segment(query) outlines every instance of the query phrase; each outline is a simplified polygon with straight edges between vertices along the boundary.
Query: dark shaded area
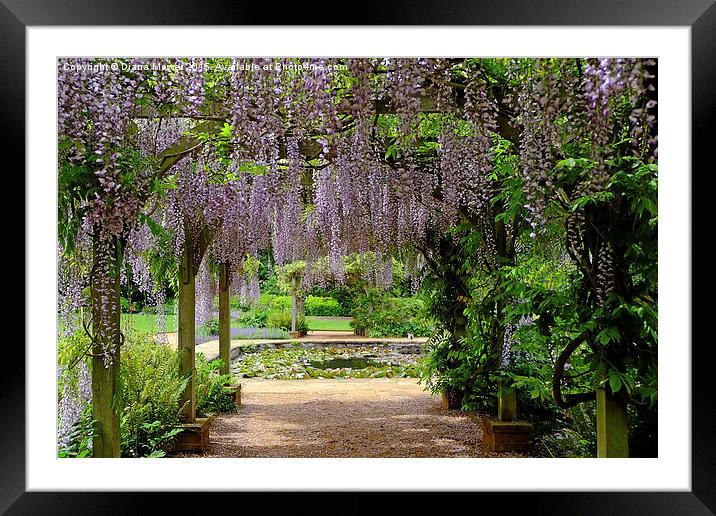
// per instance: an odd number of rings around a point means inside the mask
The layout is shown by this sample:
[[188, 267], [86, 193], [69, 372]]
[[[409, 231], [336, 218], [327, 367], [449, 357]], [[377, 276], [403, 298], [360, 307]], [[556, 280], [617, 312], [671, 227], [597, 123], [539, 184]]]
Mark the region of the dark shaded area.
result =
[[[707, 516], [711, 514], [691, 493], [654, 493], [650, 492], [630, 493], [595, 493], [591, 492], [557, 493], [513, 492], [508, 495], [510, 513], [521, 513], [533, 515], [568, 516], [640, 515], [661, 516]], [[143, 493], [92, 492], [78, 497], [76, 493], [34, 493], [25, 495], [5, 514], [12, 516], [32, 514], [55, 515], [97, 514], [108, 515], [146, 514], [151, 501], [167, 510], [178, 509], [177, 514], [201, 513], [207, 510], [207, 494], [194, 492]], [[270, 494], [270, 504], [273, 512], [296, 512], [296, 508], [308, 507], [319, 501], [329, 507], [331, 503], [336, 503], [342, 514], [366, 514], [371, 507], [381, 507], [381, 512], [406, 514], [423, 512], [427, 503], [445, 501], [446, 492], [412, 492], [393, 497], [393, 493], [341, 492], [326, 493], [302, 492], [275, 492]], [[266, 492], [210, 493], [211, 504], [227, 507], [238, 503], [245, 507], [267, 505], [267, 493]], [[485, 506], [504, 505], [506, 493], [449, 493], [449, 503], [454, 506], [480, 503]]]
[[[24, 149], [25, 127], [25, 28], [0, 2], [0, 68], [3, 72], [3, 78], [0, 82], [0, 109], [2, 113], [0, 133], [6, 152], [6, 191], [12, 191], [12, 198], [25, 199], [25, 156]], [[3, 351], [3, 362], [13, 365], [7, 368], [0, 377], [0, 405], [3, 411], [3, 418], [7, 423], [0, 432], [0, 513], [14, 502], [25, 491], [25, 414], [25, 351], [22, 346], [7, 346]], [[8, 285], [13, 291], [13, 305], [25, 310], [25, 291], [20, 288], [15, 289], [21, 277], [26, 279], [25, 234], [24, 206], [18, 207], [14, 202], [4, 210], [6, 215], [11, 215], [12, 222], [6, 225], [6, 242], [14, 244], [11, 251], [4, 254], [4, 266], [11, 270]], [[11, 318], [16, 319], [23, 315], [14, 310]], [[25, 332], [21, 326], [19, 333]]]
[[[691, 176], [694, 213], [692, 215], [692, 239], [709, 233], [710, 229], [707, 225], [713, 219], [713, 188], [708, 188], [706, 180], [713, 182], [711, 171], [714, 163], [713, 150], [716, 135], [714, 120], [716, 109], [716, 20], [716, 3], [698, 19], [692, 29], [692, 154], [693, 163]], [[713, 347], [697, 333], [694, 338], [678, 344], [686, 348], [690, 344], [692, 356], [692, 488], [695, 495], [716, 514], [716, 405], [713, 398]], [[692, 279], [697, 273], [698, 282], [691, 292], [707, 292], [708, 286], [700, 277], [711, 277], [712, 261], [708, 253], [692, 252]], [[692, 325], [698, 321], [703, 326], [713, 319], [709, 304], [692, 296]], [[685, 181], [687, 176], [683, 170]]]
[[441, 2], [400, 0], [395, 2], [362, 2], [359, 9], [351, 10], [350, 16], [337, 21], [333, 9], [309, 8], [299, 3], [283, 5], [280, 11], [264, 3], [206, 2], [199, 7], [196, 3], [185, 0], [175, 0], [170, 7], [164, 3], [139, 0], [124, 0], [121, 10], [112, 8], [110, 15], [108, 4], [91, 0], [75, 0], [71, 3], [51, 0], [3, 0], [22, 22], [29, 25], [93, 25], [99, 23], [114, 25], [241, 25], [248, 24], [271, 25], [291, 24], [312, 25], [332, 24], [351, 25], [428, 25], [613, 25], [691, 25], [710, 4], [710, 0], [693, 0], [678, 2], [657, 2], [650, 0], [604, 0], [600, 2], [565, 0], [543, 0], [539, 2], [526, 2], [519, 0], [485, 0], [478, 2], [467, 0], [450, 0]]
[[342, 368], [361, 369], [367, 368], [368, 366], [382, 367], [386, 365], [385, 363], [362, 357], [356, 357], [352, 358], [337, 358], [326, 360], [311, 360], [310, 365], [315, 368], [322, 369], [338, 369]]

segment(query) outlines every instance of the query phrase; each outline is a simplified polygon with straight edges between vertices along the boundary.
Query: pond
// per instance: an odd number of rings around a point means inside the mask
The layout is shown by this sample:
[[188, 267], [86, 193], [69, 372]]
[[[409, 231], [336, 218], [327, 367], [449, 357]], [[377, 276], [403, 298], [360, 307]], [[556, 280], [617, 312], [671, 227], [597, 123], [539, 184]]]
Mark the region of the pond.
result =
[[232, 361], [232, 373], [239, 378], [288, 379], [359, 378], [406, 377], [419, 378], [422, 365], [422, 356], [418, 353], [406, 353], [383, 346], [345, 347], [327, 347], [309, 348], [297, 347], [270, 349], [244, 353]]
[[312, 367], [319, 369], [339, 369], [343, 368], [358, 369], [363, 369], [371, 366], [376, 367], [383, 367], [389, 364], [360, 356], [355, 357], [345, 358], [346, 357], [333, 358], [326, 360], [310, 360], [309, 362]]

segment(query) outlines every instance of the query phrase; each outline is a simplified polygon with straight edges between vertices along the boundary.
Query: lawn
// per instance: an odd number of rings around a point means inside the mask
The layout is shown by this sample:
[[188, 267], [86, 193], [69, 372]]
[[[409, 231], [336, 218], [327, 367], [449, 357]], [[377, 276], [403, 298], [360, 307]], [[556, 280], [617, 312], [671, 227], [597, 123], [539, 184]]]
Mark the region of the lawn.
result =
[[[135, 313], [137, 314], [122, 313], [121, 318], [122, 324], [129, 323], [134, 329], [153, 333], [157, 332], [156, 314]], [[177, 317], [173, 314], [166, 314], [166, 332], [173, 332], [177, 331]]]
[[309, 330], [320, 331], [352, 331], [353, 329], [350, 325], [351, 318], [322, 317], [320, 316], [306, 316], [306, 320]]
[[[351, 318], [320, 317], [322, 316], [305, 316], [310, 330], [321, 331], [353, 331], [349, 324]], [[123, 313], [121, 316], [123, 325], [127, 321], [134, 329], [153, 333], [157, 333], [156, 314], [151, 314], [141, 313], [133, 314]], [[166, 331], [171, 332], [177, 331], [177, 319], [175, 314], [166, 314]], [[232, 326], [237, 325], [232, 320]]]

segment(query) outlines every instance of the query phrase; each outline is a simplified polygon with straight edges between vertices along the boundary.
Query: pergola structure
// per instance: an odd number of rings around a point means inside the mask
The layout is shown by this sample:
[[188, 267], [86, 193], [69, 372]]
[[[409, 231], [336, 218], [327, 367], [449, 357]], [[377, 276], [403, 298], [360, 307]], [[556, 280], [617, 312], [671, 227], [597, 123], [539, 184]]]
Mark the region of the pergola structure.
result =
[[[537, 228], [544, 216], [544, 197], [538, 190], [552, 188], [550, 179], [563, 141], [588, 128], [592, 133], [594, 163], [603, 163], [610, 130], [607, 103], [631, 90], [636, 104], [647, 92], [648, 64], [637, 60], [612, 60], [607, 63], [576, 60], [357, 59], [280, 60], [285, 71], [278, 75], [271, 60], [252, 60], [258, 68], [242, 67], [242, 60], [147, 60], [125, 60], [120, 73], [112, 74], [93, 68], [65, 70], [68, 59], [60, 62], [60, 154], [69, 167], [81, 168], [92, 193], [72, 197], [76, 221], [70, 241], [83, 231], [91, 237], [94, 260], [91, 273], [92, 305], [93, 408], [101, 431], [94, 441], [95, 456], [119, 456], [118, 419], [114, 406], [122, 336], [119, 327], [120, 280], [115, 256], [123, 251], [138, 220], [152, 217], [146, 205], [162, 203], [167, 190], [156, 186], [177, 176], [172, 231], [178, 234], [178, 342], [182, 375], [189, 379], [182, 400], [183, 420], [193, 422], [196, 417], [194, 376], [195, 356], [196, 280], [202, 261], [213, 244], [217, 246], [220, 354], [225, 374], [230, 364], [230, 286], [247, 251], [267, 244], [283, 253], [281, 262], [327, 255], [333, 264], [348, 253], [374, 251], [384, 257], [405, 252], [421, 253], [429, 263], [441, 255], [434, 238], [464, 220], [479, 227], [492, 257], [486, 260], [488, 270], [496, 270], [495, 260], [514, 261], [518, 232], [528, 224]], [[510, 149], [519, 161], [527, 205], [509, 216], [496, 221], [494, 143]], [[616, 392], [600, 389], [596, 395], [601, 457], [627, 455], [626, 403]], [[589, 275], [598, 296], [615, 288], [614, 274], [603, 268], [616, 260], [608, 242], [593, 243], [575, 219], [570, 254]], [[182, 177], [198, 172], [206, 175], [200, 201], [183, 192]], [[643, 105], [634, 116], [635, 140], [647, 134], [655, 118]], [[509, 389], [500, 397], [500, 418], [514, 418], [516, 399]], [[594, 392], [561, 397], [561, 370], [554, 388], [565, 405], [596, 397]], [[563, 130], [561, 119], [584, 108], [587, 122], [574, 120], [575, 129]], [[603, 167], [581, 186], [598, 189], [609, 173]], [[492, 352], [499, 359], [506, 334], [497, 324]], [[243, 234], [259, 234], [255, 245], [233, 240], [237, 226]], [[236, 212], [237, 202], [248, 210], [263, 209], [260, 215]], [[88, 107], [78, 115], [68, 110], [79, 101]], [[504, 302], [495, 306], [497, 320], [505, 309]], [[554, 190], [554, 197], [581, 194]], [[295, 331], [296, 304], [294, 287], [293, 323]], [[454, 318], [463, 320], [463, 304]], [[241, 251], [231, 251], [232, 241]]]

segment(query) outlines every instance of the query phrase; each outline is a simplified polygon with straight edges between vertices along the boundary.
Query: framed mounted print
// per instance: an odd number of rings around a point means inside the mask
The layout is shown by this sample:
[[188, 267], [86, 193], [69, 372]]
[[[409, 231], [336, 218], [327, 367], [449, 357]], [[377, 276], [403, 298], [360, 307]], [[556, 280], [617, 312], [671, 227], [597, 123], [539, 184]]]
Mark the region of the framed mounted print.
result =
[[317, 25], [302, 13], [291, 26], [246, 26], [259, 15], [178, 3], [169, 17], [157, 5], [128, 3], [114, 15], [109, 6], [5, 2], [3, 9], [6, 117], [8, 149], [19, 149], [24, 128], [27, 205], [26, 350], [11, 362], [25, 379], [9, 374], [3, 504], [8, 514], [135, 511], [144, 505], [139, 491], [167, 491], [186, 508], [206, 506], [206, 498], [182, 491], [317, 491], [404, 491], [419, 504], [421, 491], [477, 492], [548, 514], [600, 513], [709, 514], [714, 508], [712, 434], [703, 349], [691, 344], [691, 217], [693, 157], [705, 156], [712, 112], [714, 8], [707, 1], [665, 6], [503, 3], [493, 8], [457, 5], [382, 8], [380, 21], [358, 15], [355, 26]]

